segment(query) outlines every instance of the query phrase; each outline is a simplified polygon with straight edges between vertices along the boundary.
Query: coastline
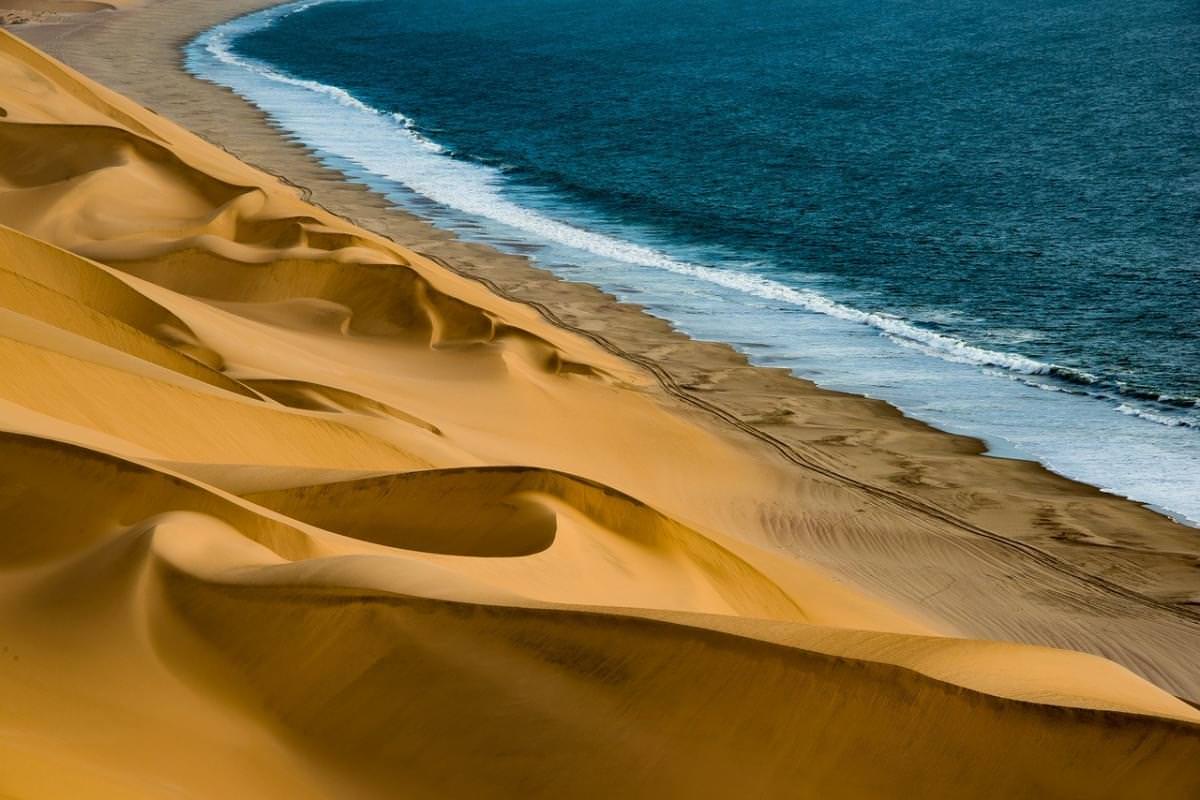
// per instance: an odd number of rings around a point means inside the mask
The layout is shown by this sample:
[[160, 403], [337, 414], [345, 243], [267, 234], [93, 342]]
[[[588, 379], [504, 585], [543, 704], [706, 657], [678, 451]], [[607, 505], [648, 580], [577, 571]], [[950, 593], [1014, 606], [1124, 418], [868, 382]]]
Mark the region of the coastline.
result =
[[[547, 135], [516, 86], [545, 97], [547, 118], [557, 118], [577, 101], [536, 80], [518, 54], [545, 45], [568, 56], [581, 38], [533, 28], [516, 39], [495, 6], [438, 12], [436, 4], [417, 4], [412, 17], [384, 4], [300, 0], [219, 24], [196, 37], [186, 48], [185, 69], [202, 79], [227, 87], [261, 109], [291, 138], [306, 144], [324, 162], [407, 210], [470, 241], [529, 256], [564, 279], [588, 283], [645, 308], [696, 339], [731, 343], [755, 364], [788, 368], [828, 389], [880, 399], [935, 428], [983, 439], [990, 455], [1037, 461], [1060, 475], [1148, 505], [1188, 525], [1200, 523], [1200, 449], [1187, 382], [1188, 347], [1174, 366], [1176, 396], [1147, 391], [1136, 365], [1158, 363], [1172, 347], [1130, 333], [1119, 340], [1146, 353], [1125, 377], [1109, 358], [1126, 347], [1093, 348], [1102, 327], [1063, 331], [1071, 315], [1039, 311], [1050, 297], [1007, 283], [1022, 272], [999, 266], [1029, 256], [1007, 250], [993, 258], [970, 246], [922, 254], [930, 273], [911, 260], [936, 240], [908, 234], [895, 215], [912, 215], [910, 231], [949, 226], [941, 204], [925, 216], [896, 201], [886, 165], [872, 162], [864, 184], [846, 193], [825, 183], [840, 155], [871, 162], [874, 136], [854, 137], [814, 94], [777, 114], [818, 114], [825, 122], [796, 135], [822, 141], [823, 157], [777, 172], [784, 184], [773, 201], [760, 180], [742, 180], [756, 169], [754, 155], [725, 140], [730, 159], [675, 169], [665, 167], [694, 148], [671, 148], [658, 114], [640, 115], [626, 137], [614, 103], [594, 106], [607, 121], [589, 126], [579, 114], [562, 118], [567, 139]], [[461, 47], [430, 49], [430, 38], [419, 35], [402, 54], [388, 45], [410, 30], [447, 27], [464, 32], [495, 32], [498, 44], [473, 58]], [[1080, 275], [1098, 275], [1068, 265], [1087, 251], [1062, 238], [1047, 261], [1032, 254], [1039, 282], [1070, 293]], [[830, 208], [841, 208], [869, 227], [875, 224], [858, 204], [883, 198], [892, 233], [840, 242]], [[711, 138], [687, 127], [680, 89], [662, 95], [663, 112], [702, 148], [726, 139], [729, 128], [717, 125]], [[956, 297], [935, 298], [964, 260], [995, 274]], [[600, 60], [615, 70], [610, 80], [578, 77], [602, 96], [619, 84], [636, 93], [634, 74], [620, 67], [619, 47]], [[881, 133], [883, 139], [937, 136], [913, 118]], [[1030, 187], [986, 190], [995, 202], [1022, 205]], [[822, 211], [789, 214], [784, 207], [812, 194]], [[1002, 127], [983, 136], [1000, 148], [1022, 134]], [[1047, 207], [1031, 199], [1030, 220], [1046, 235]], [[1133, 202], [1107, 211], [1128, 223], [1139, 214]], [[726, 84], [700, 83], [684, 90], [698, 99]], [[596, 9], [576, 5], [583, 28], [596, 24]], [[905, 168], [928, 178], [932, 164], [919, 157]], [[695, 27], [706, 25], [689, 4], [676, 5]], [[1015, 176], [1030, 174], [1022, 155], [1011, 152]], [[797, 29], [798, 57], [817, 46]], [[770, 151], [791, 138], [783, 128], [765, 144]], [[475, 74], [488, 89], [474, 108]], [[1148, 291], [1164, 292], [1171, 279], [1147, 283]], [[843, 146], [829, 144], [834, 130], [849, 138]], [[632, 168], [660, 160], [664, 171]], [[960, 185], [991, 186], [979, 175]], [[1057, 28], [1055, 11], [1046, 11], [1048, 28]], [[689, 198], [691, 181], [708, 188]], [[668, 68], [656, 59], [645, 74]], [[1171, 291], [1186, 308], [1188, 292]], [[714, 50], [714, 66], [731, 57]], [[655, 37], [633, 26], [628, 35]], [[599, 27], [597, 46], [611, 34]], [[992, 227], [974, 214], [972, 226]], [[649, 204], [640, 214], [636, 194]], [[1063, 282], [1050, 278], [1061, 266]]]
[[[245, 0], [214, 8], [186, 0], [154, 0], [145, 7], [76, 16], [68, 21], [13, 30], [28, 41], [259, 167], [300, 188], [308, 199], [347, 219], [443, 262], [446, 267], [487, 283], [495, 292], [540, 307], [556, 324], [603, 339], [624, 356], [645, 365], [652, 362], [690, 406], [699, 398], [706, 411], [778, 450], [802, 450], [826, 465], [869, 483], [884, 477], [873, 470], [854, 475], [865, 465], [830, 440], [852, 431], [855, 448], [897, 449], [898, 466], [913, 457], [929, 460], [911, 471], [928, 477], [904, 476], [894, 487], [984, 527], [1011, 527], [976, 508], [954, 504], [947, 495], [966, 487], [1034, 479], [1064, 494], [1111, 503], [1132, 516], [1113, 523], [1118, 527], [1143, 526], [1185, 534], [1189, 526], [1158, 510], [1058, 474], [1033, 461], [998, 457], [974, 458], [987, 450], [978, 438], [946, 432], [905, 415], [886, 402], [825, 389], [784, 369], [749, 365], [745, 356], [724, 343], [692, 339], [635, 304], [621, 302], [590, 284], [569, 281], [540, 268], [526, 258], [460, 239], [319, 162], [315, 153], [274, 126], [264, 113], [227, 89], [197, 79], [183, 68], [182, 47], [202, 32], [225, 21], [286, 3], [276, 0]], [[105, 48], [87, 45], [93, 35], [100, 43], [130, 34], [145, 43], [129, 64], [115, 64], [103, 55]], [[1070, 560], [1077, 549], [1070, 537], [1030, 536], [1028, 524], [1025, 531], [1001, 531]], [[837, 398], [855, 404], [854, 412], [834, 414], [831, 425], [810, 407]], [[1173, 599], [1170, 588], [1146, 585], [1134, 589]], [[813, 424], [836, 431], [815, 437], [800, 426]], [[197, 106], [215, 104], [218, 110], [208, 112]], [[971, 468], [986, 463], [981, 474]], [[1055, 520], [1040, 526], [1054, 528]]]
[[[170, 67], [204, 3], [165, 0], [142, 11], [110, 14], [44, 35], [130, 101], [0, 32], [0, 223], [0, 354], [9, 377], [0, 388], [0, 497], [4, 692], [11, 734], [0, 749], [11, 794], [160, 797], [167, 790], [222, 796], [562, 795], [995, 796], [1195, 796], [1200, 723], [1195, 707], [1200, 626], [1194, 607], [1195, 533], [1139, 506], [1051, 476], [1031, 463], [979, 458], [977, 442], [936, 432], [879, 402], [826, 391], [778, 372], [750, 367], [727, 346], [691, 340], [591, 287], [562, 282], [518, 259], [454, 240], [324, 169], [236, 98]], [[172, 117], [227, 147], [224, 151], [170, 121]]]
[[[142, 7], [79, 16], [70, 22], [10, 29], [61, 60], [270, 174], [282, 177], [317, 205], [429, 257], [501, 294], [539, 309], [552, 323], [594, 339], [621, 357], [653, 371], [662, 388], [661, 400], [692, 420], [750, 441], [765, 453], [894, 498], [920, 515], [953, 518], [978, 535], [1059, 561], [1066, 570], [1098, 577], [1122, 593], [1134, 593], [1200, 621], [1200, 594], [1191, 571], [1200, 553], [1194, 530], [1146, 507], [1056, 474], [1034, 462], [979, 456], [986, 448], [980, 440], [944, 432], [906, 416], [885, 402], [823, 389], [782, 369], [752, 366], [728, 344], [693, 340], [637, 306], [617, 301], [593, 285], [565, 281], [522, 257], [456, 238], [321, 163], [305, 146], [288, 139], [261, 111], [227, 89], [196, 79], [182, 67], [182, 48], [204, 29], [282, 3], [277, 0], [240, 0], [216, 7], [199, 0], [156, 0]], [[107, 55], [126, 40], [140, 43], [120, 60]]]
[[[657, 375], [663, 401], [694, 421], [751, 441], [766, 454], [889, 497], [920, 515], [952, 519], [974, 534], [1046, 558], [1070, 572], [1096, 577], [1117, 591], [1143, 597], [1190, 620], [1200, 621], [1200, 596], [1192, 571], [1200, 553], [1194, 530], [1140, 504], [1063, 477], [1034, 462], [982, 456], [982, 441], [940, 430], [906, 416], [885, 402], [823, 389], [782, 369], [750, 366], [745, 357], [726, 344], [691, 339], [634, 304], [623, 303], [591, 285], [566, 281], [520, 257], [456, 238], [321, 163], [310, 150], [273, 126], [264, 113], [227, 89], [196, 79], [183, 68], [183, 46], [202, 31], [247, 13], [282, 4], [279, 0], [239, 0], [216, 7], [196, 0], [157, 0], [142, 7], [81, 15], [66, 23], [10, 29], [36, 46], [250, 163], [299, 188], [306, 199], [352, 222], [439, 261], [448, 269], [482, 282], [501, 295], [534, 306], [553, 323], [603, 343], [607, 349]], [[123, 40], [140, 42], [120, 60], [107, 56]]]

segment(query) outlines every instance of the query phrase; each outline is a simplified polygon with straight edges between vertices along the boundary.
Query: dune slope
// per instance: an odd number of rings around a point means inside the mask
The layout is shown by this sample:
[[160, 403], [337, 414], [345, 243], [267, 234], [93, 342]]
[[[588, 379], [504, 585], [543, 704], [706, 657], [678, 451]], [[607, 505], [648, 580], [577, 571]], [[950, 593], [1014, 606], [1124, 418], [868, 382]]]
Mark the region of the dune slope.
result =
[[831, 471], [792, 464], [733, 429], [677, 413], [653, 373], [428, 259], [303, 201], [297, 191], [0, 32], [0, 661], [0, 793], [13, 797], [778, 796], [831, 797], [1195, 797], [1200, 795], [1200, 713], [1174, 695], [1200, 697], [1200, 629], [1190, 616]]

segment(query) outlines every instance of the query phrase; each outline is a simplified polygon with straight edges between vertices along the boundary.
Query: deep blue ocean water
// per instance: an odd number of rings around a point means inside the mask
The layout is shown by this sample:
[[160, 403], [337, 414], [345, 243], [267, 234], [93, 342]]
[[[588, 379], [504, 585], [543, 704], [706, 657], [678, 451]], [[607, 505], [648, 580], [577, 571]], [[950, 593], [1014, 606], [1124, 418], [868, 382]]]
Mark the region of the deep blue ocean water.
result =
[[529, 253], [564, 276], [597, 283], [664, 316], [694, 335], [732, 342], [761, 363], [786, 366], [827, 386], [881, 397], [943, 428], [982, 436], [998, 454], [1039, 459], [1058, 471], [1200, 521], [1200, 81], [1200, 7], [1192, 0], [921, 0], [882, 2], [859, 0], [309, 0], [218, 26], [188, 47], [189, 68], [248, 97], [332, 165], [461, 234]]

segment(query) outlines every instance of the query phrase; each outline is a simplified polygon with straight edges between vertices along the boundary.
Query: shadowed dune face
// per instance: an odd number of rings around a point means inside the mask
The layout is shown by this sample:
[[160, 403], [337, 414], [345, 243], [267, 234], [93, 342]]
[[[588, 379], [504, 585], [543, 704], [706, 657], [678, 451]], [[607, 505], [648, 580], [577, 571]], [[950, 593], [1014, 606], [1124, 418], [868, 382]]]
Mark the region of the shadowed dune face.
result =
[[313, 486], [246, 496], [249, 500], [314, 525], [347, 536], [392, 547], [438, 554], [484, 557], [526, 556], [545, 550], [553, 543], [557, 526], [555, 512], [526, 494], [534, 491], [522, 470], [489, 469], [415, 472], [399, 476]]
[[[435, 290], [404, 264], [358, 264], [329, 260], [281, 260], [258, 264], [246, 264], [199, 251], [185, 251], [149, 261], [112, 262], [124, 271], [181, 293], [210, 300], [244, 303], [279, 303], [300, 299], [319, 299], [345, 309], [344, 332], [364, 335], [411, 337], [434, 345], [491, 341], [495, 333], [493, 323], [486, 313]], [[304, 229], [296, 222], [295, 238], [303, 237]]]
[[[174, 576], [163, 592], [198, 637], [252, 667], [231, 679], [266, 698], [280, 722], [314, 758], [332, 761], [360, 778], [422, 796], [510, 796], [508, 792], [598, 797], [626, 795], [865, 797], [1061, 797], [1184, 796], [1197, 785], [1180, 770], [1123, 770], [1092, 761], [1097, 753], [1152, 749], [1177, 766], [1195, 754], [1187, 730], [1159, 731], [1148, 720], [1010, 703], [937, 684], [889, 665], [856, 663], [686, 627], [591, 615], [541, 614], [522, 609], [451, 607], [354, 597], [332, 601], [292, 590], [221, 591]], [[271, 637], [248, 636], [230, 621], [247, 606], [266, 618]], [[997, 768], [977, 770], [978, 747], [989, 747]], [[278, 672], [303, 663], [294, 681], [277, 681]], [[322, 678], [330, 670], [341, 674], [334, 686]], [[755, 675], [752, 681], [729, 681], [738, 675]]]
[[[192, 511], [218, 519], [238, 530], [240, 534], [285, 559], [305, 559], [315, 552], [306, 536], [285, 524], [252, 512], [178, 478], [95, 452], [65, 446], [50, 440], [4, 434], [0, 436], [0, 472], [3, 476], [3, 508], [6, 535], [0, 541], [0, 564], [9, 569], [45, 563], [75, 555], [99, 541], [146, 524], [153, 516], [170, 511]], [[71, 486], [71, 503], [60, 503], [54, 476], [62, 476]]]
[[5, 308], [115, 348], [135, 353], [138, 357], [224, 389], [249, 396], [254, 394], [219, 371], [222, 365], [220, 355], [201, 344], [185, 323], [169, 311], [135, 291], [97, 265], [0, 226], [0, 281], [4, 284], [0, 302]]
[[[1200, 726], [1166, 718], [1022, 701], [985, 694], [866, 654], [864, 647], [831, 630], [805, 647], [773, 640], [750, 624], [737, 633], [705, 627], [707, 617], [683, 614], [653, 619], [530, 603], [387, 549], [348, 551], [341, 538], [264, 516], [251, 505], [138, 465], [40, 439], [9, 436], [0, 439], [0, 465], [22, 465], [24, 484], [5, 498], [6, 544], [58, 530], [32, 570], [27, 554], [3, 553], [0, 613], [18, 660], [3, 663], [9, 720], [30, 733], [54, 730], [53, 745], [32, 744], [33, 758], [6, 772], [26, 787], [117, 780], [125, 796], [155, 796], [155, 782], [186, 777], [194, 792], [254, 796], [254, 787], [290, 788], [289, 769], [305, 779], [308, 793], [341, 796], [467, 796], [757, 793], [809, 796], [1009, 797], [1031, 791], [1042, 797], [1188, 796], [1200, 786], [1200, 776], [1185, 767], [1200, 745]], [[33, 677], [52, 674], [68, 684], [130, 674], [98, 696], [75, 688], [65, 714], [53, 705], [60, 690]], [[125, 710], [103, 725], [103, 741], [139, 744], [106, 752], [88, 720], [115, 701]], [[880, 652], [897, 652], [950, 641], [888, 635]], [[66, 487], [78, 496], [81, 513], [67, 519], [46, 495]], [[220, 769], [196, 769], [195, 749], [230, 754]], [[257, 742], [260, 763], [252, 770], [234, 750], [243, 741]], [[67, 757], [80, 752], [106, 755], [101, 763]], [[1121, 754], [1140, 753], [1134, 769]], [[807, 635], [791, 622], [786, 635]]]
[[558, 472], [516, 467], [489, 467], [426, 471], [246, 495], [249, 500], [325, 530], [373, 543], [426, 553], [483, 558], [530, 556], [502, 563], [452, 564], [459, 571], [508, 586], [540, 601], [639, 607], [650, 604], [670, 609], [739, 614], [755, 618], [804, 619], [804, 612], [778, 585], [743, 559], [703, 535], [610, 488]]
[[308, 382], [279, 379], [246, 379], [245, 385], [279, 403], [294, 408], [318, 411], [354, 413], [401, 420], [440, 436], [442, 432], [434, 425], [394, 407], [353, 392]]
[[302, 201], [297, 192], [0, 33], [0, 390], [0, 708], [0, 791], [21, 797], [768, 796], [841, 797], [1195, 797], [1200, 791], [1200, 714], [1165, 690], [1200, 696], [1195, 624], [855, 483], [776, 459], [754, 444], [670, 405], [648, 372], [423, 257]]

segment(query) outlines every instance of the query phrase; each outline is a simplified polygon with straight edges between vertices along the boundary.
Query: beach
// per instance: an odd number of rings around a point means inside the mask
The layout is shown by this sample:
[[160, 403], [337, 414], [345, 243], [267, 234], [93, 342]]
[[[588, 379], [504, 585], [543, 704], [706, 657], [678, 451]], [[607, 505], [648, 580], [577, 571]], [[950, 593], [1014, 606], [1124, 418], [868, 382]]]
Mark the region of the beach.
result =
[[1196, 531], [1131, 502], [1055, 475], [1031, 462], [982, 457], [982, 443], [932, 429], [875, 400], [827, 391], [783, 371], [754, 367], [727, 345], [691, 340], [638, 308], [483, 245], [461, 242], [321, 164], [241, 98], [184, 72], [180, 48], [203, 29], [271, 2], [164, 1], [9, 29], [82, 76], [0, 32], [0, 225], [3, 469], [5, 705], [10, 709], [0, 789], [17, 796], [183, 796], [605, 796], [627, 794], [988, 797], [1192, 797], [1200, 786], [1200, 611]]

